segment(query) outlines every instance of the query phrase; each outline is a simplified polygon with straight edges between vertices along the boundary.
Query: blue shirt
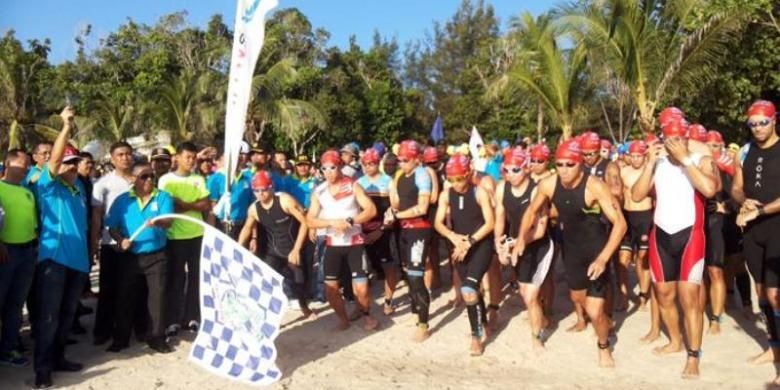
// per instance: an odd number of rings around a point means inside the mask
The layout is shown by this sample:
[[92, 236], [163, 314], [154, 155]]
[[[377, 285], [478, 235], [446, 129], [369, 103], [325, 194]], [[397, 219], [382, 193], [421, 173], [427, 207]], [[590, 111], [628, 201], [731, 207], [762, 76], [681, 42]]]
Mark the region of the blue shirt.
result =
[[[252, 178], [251, 171], [245, 169], [240, 172], [231, 185], [230, 218], [232, 222], [242, 222], [246, 220], [248, 209], [254, 201], [255, 197], [251, 185]], [[207, 186], [210, 194], [209, 197], [210, 201], [218, 202], [225, 192], [225, 176], [224, 172], [217, 172], [208, 177]], [[220, 210], [216, 216], [220, 220], [224, 219], [224, 211]]]
[[316, 177], [312, 176], [306, 179], [302, 179], [296, 176], [291, 176], [287, 184], [289, 193], [304, 209], [308, 209], [310, 204], [311, 194], [314, 189], [317, 185]]
[[389, 175], [385, 174], [380, 174], [378, 179], [375, 182], [371, 183], [368, 176], [362, 176], [356, 181], [364, 190], [366, 194], [370, 197], [385, 197], [389, 196], [389, 192], [392, 179]]
[[31, 191], [37, 200], [36, 184], [31, 182], [34, 176], [39, 176], [43, 169], [37, 167], [37, 165], [33, 165], [29, 170], [26, 176], [22, 181], [22, 185]]
[[41, 218], [39, 261], [48, 259], [80, 272], [89, 273], [89, 262], [87, 232], [87, 217], [86, 196], [84, 188], [78, 179], [72, 186], [60, 177], [52, 177], [47, 166], [42, 171], [36, 184], [38, 196]]
[[494, 180], [499, 181], [501, 180], [501, 166], [503, 162], [503, 155], [499, 154], [487, 162], [485, 170], [485, 174], [490, 175]]
[[[166, 192], [154, 189], [147, 203], [143, 204], [141, 199], [136, 194], [133, 188], [129, 192], [122, 193], [112, 204], [105, 221], [107, 227], [119, 230], [124, 237], [129, 238], [148, 220], [161, 215], [174, 213], [174, 202], [172, 196]], [[157, 227], [150, 227], [143, 230], [133, 242], [129, 252], [136, 254], [146, 254], [156, 252], [164, 249], [167, 241], [165, 229]]]

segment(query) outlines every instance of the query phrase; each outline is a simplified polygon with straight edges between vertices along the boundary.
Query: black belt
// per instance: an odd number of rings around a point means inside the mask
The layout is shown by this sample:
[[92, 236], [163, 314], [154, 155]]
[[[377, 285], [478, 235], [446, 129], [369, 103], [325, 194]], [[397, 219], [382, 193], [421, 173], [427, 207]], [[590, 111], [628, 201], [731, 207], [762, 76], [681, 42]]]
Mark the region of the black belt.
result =
[[34, 239], [30, 241], [25, 243], [15, 244], [8, 243], [4, 244], [8, 247], [11, 247], [19, 249], [27, 249], [33, 247], [37, 247], [38, 245], [38, 240]]

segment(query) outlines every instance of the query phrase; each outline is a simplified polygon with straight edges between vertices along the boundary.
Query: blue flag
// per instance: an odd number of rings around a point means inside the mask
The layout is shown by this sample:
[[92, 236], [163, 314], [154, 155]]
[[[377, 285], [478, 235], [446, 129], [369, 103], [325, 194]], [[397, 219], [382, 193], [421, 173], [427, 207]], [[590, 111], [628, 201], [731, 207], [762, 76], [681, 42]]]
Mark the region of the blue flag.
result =
[[437, 116], [437, 119], [435, 121], [431, 131], [431, 139], [435, 142], [437, 143], [444, 139], [444, 135], [443, 122], [440, 116]]

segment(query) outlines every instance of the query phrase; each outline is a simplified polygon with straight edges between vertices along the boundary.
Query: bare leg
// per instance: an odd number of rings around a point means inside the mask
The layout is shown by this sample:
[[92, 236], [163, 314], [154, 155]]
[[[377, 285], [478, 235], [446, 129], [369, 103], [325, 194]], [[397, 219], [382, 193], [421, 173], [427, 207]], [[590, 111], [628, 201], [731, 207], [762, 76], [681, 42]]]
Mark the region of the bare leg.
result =
[[495, 330], [497, 326], [498, 316], [498, 307], [502, 299], [500, 264], [496, 255], [493, 255], [490, 266], [486, 274], [482, 279], [483, 285], [488, 293], [488, 299], [486, 299], [487, 307], [488, 326], [491, 331]]
[[462, 306], [464, 303], [463, 298], [461, 292], [461, 288], [462, 282], [459, 275], [454, 266], [451, 267], [452, 273], [452, 289], [454, 293], [454, 297], [449, 303], [453, 308]]
[[528, 311], [532, 333], [532, 345], [535, 350], [539, 351], [545, 349], [541, 335], [542, 330], [544, 326], [544, 315], [541, 304], [539, 301], [540, 290], [536, 285], [522, 283], [520, 286], [520, 291]]
[[723, 314], [725, 309], [726, 291], [726, 287], [724, 273], [724, 269], [717, 267], [707, 267], [710, 283], [709, 289], [710, 295], [710, 304], [713, 318], [710, 321], [708, 333], [713, 334], [719, 334], [721, 330], [720, 325], [720, 318]]
[[629, 282], [628, 267], [633, 256], [633, 251], [621, 250], [619, 253], [619, 261], [615, 265], [617, 276], [618, 291], [616, 292], [615, 297], [616, 301], [615, 306], [615, 311], [624, 311], [627, 309], [629, 296]]
[[326, 297], [330, 305], [333, 309], [337, 316], [339, 323], [336, 330], [346, 330], [350, 325], [346, 312], [344, 302], [339, 290], [339, 285], [338, 281], [325, 281], [325, 287]]
[[385, 289], [384, 295], [385, 299], [385, 303], [383, 309], [385, 315], [389, 315], [393, 313], [395, 309], [392, 304], [392, 301], [394, 294], [398, 281], [398, 271], [395, 265], [390, 264], [383, 266], [384, 271], [385, 275], [385, 281], [384, 285]]
[[[657, 299], [659, 303], [659, 307], [662, 320], [668, 331], [670, 340], [668, 344], [662, 347], [658, 347], [654, 349], [654, 353], [659, 354], [666, 354], [678, 352], [682, 350], [682, 338], [679, 326], [679, 316], [676, 304], [677, 286], [677, 282], [665, 282], [654, 284]], [[698, 297], [696, 297], [696, 306], [698, 309]]]
[[594, 326], [598, 340], [599, 346], [599, 363], [600, 367], [614, 367], [615, 363], [609, 347], [609, 333], [611, 325], [609, 318], [604, 313], [605, 300], [600, 298], [586, 297], [584, 307], [588, 315]]
[[657, 297], [654, 286], [650, 286], [649, 294], [650, 294], [651, 325], [650, 331], [644, 336], [640, 339], [640, 343], [645, 344], [651, 343], [660, 338], [660, 311]]
[[640, 310], [647, 310], [647, 306], [650, 300], [651, 280], [647, 258], [647, 250], [638, 250], [637, 257], [635, 263], [635, 268], [638, 281], [640, 294], [644, 294], [640, 298]]
[[[688, 343], [689, 350], [694, 351], [701, 351], [703, 327], [703, 314], [700, 303], [700, 293], [702, 286], [696, 283], [686, 282], [678, 282], [678, 296], [684, 315], [684, 320]], [[686, 364], [682, 374], [683, 379], [694, 379], [699, 377], [699, 358], [688, 356]]]
[[577, 321], [574, 325], [567, 329], [567, 332], [580, 332], [586, 329], [587, 325], [587, 322], [585, 318], [585, 312], [584, 305], [586, 298], [586, 290], [570, 290], [570, 297], [575, 307], [575, 311], [577, 316]]

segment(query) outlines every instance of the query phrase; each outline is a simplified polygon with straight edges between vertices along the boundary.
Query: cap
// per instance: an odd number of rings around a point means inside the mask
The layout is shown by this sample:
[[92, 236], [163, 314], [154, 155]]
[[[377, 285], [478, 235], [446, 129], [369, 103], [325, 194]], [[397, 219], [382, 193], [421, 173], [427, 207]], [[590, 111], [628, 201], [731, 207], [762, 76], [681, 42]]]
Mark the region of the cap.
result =
[[465, 176], [469, 173], [470, 167], [470, 163], [469, 158], [462, 154], [456, 152], [448, 161], [445, 167], [445, 172], [447, 177]]
[[683, 119], [685, 118], [684, 112], [676, 107], [671, 106], [665, 108], [661, 111], [659, 115], [658, 120], [660, 127], [664, 127], [671, 121], [678, 118]]
[[439, 161], [439, 157], [438, 150], [434, 147], [426, 147], [423, 152], [423, 162], [426, 163], [436, 163]]
[[524, 150], [520, 147], [516, 147], [507, 150], [504, 156], [504, 165], [508, 166], [525, 167], [528, 160], [528, 156]]
[[153, 148], [150, 159], [153, 160], [169, 160], [171, 159], [171, 155], [169, 151], [165, 148], [163, 147], [159, 147], [154, 149]]
[[714, 143], [723, 144], [724, 142], [721, 134], [716, 130], [711, 130], [707, 132], [706, 141], [708, 143]]
[[662, 130], [663, 135], [665, 138], [670, 137], [682, 137], [684, 138], [688, 136], [688, 124], [681, 118], [677, 120], [673, 120], [663, 127]]
[[606, 139], [602, 139], [601, 142], [601, 148], [604, 149], [604, 148], [611, 149], [612, 147], [612, 145], [610, 141]]
[[696, 141], [705, 142], [707, 138], [707, 131], [705, 127], [700, 124], [696, 123], [692, 124], [688, 127], [688, 138]]
[[646, 135], [644, 142], [648, 145], [650, 145], [660, 141], [660, 140], [654, 133], [650, 133]]
[[377, 150], [373, 148], [368, 148], [363, 154], [360, 160], [364, 163], [378, 163], [381, 159], [379, 154]]
[[63, 154], [62, 163], [66, 163], [80, 160], [79, 150], [71, 145], [66, 145]]
[[258, 153], [263, 154], [267, 153], [271, 151], [271, 148], [266, 144], [261, 142], [257, 142], [252, 145], [250, 152]]
[[728, 146], [728, 150], [729, 150], [735, 153], [738, 153], [740, 150], [741, 149], [739, 145], [735, 143], [730, 143]]
[[340, 153], [335, 150], [328, 150], [321, 155], [320, 162], [321, 165], [330, 164], [339, 166], [342, 165], [342, 161], [340, 157]]
[[628, 153], [629, 151], [629, 144], [631, 143], [630, 141], [626, 143], [622, 143], [617, 146], [617, 153], [620, 155], [624, 155]]
[[549, 159], [551, 152], [547, 145], [543, 143], [541, 143], [531, 147], [530, 151], [530, 155], [531, 159], [536, 160], [543, 160], [545, 161]]
[[636, 140], [631, 142], [628, 148], [629, 155], [630, 154], [639, 154], [643, 155], [647, 153], [648, 149], [648, 146], [646, 142], [641, 140]]
[[259, 170], [254, 176], [252, 182], [252, 190], [264, 190], [273, 187], [271, 176], [269, 172], [264, 170]]
[[571, 160], [578, 163], [582, 162], [582, 150], [579, 142], [573, 138], [562, 143], [558, 148], [555, 156], [556, 160]]
[[592, 131], [587, 131], [581, 135], [581, 149], [584, 151], [590, 151], [597, 150], [601, 148], [601, 141], [599, 135]]
[[341, 153], [347, 153], [353, 155], [354, 157], [358, 157], [359, 155], [359, 147], [357, 147], [354, 143], [351, 143], [344, 145], [340, 150]]
[[770, 118], [774, 118], [776, 114], [776, 110], [775, 106], [772, 102], [765, 100], [758, 100], [753, 103], [748, 110], [748, 117], [756, 115], [760, 115], [765, 116]]
[[382, 141], [378, 141], [373, 144], [372, 148], [377, 151], [380, 157], [384, 155], [386, 153], [387, 149], [385, 145]]
[[507, 149], [511, 147], [511, 145], [509, 141], [507, 140], [501, 140], [500, 145], [501, 149]]
[[410, 140], [406, 140], [401, 142], [398, 153], [397, 153], [399, 158], [403, 158], [412, 159], [417, 158], [419, 154], [419, 148], [417, 142]]
[[311, 159], [306, 155], [301, 155], [297, 156], [294, 162], [295, 167], [296, 166], [301, 165], [311, 165]]

